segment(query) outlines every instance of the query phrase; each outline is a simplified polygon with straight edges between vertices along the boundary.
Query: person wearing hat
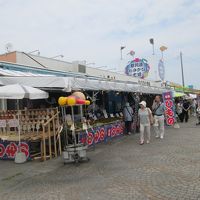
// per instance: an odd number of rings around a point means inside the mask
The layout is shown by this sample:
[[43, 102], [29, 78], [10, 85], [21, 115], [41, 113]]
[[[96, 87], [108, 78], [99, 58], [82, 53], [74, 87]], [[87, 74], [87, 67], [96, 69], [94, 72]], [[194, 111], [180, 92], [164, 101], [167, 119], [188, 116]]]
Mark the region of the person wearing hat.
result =
[[147, 137], [147, 145], [150, 141], [150, 126], [152, 122], [152, 116], [151, 118], [152, 113], [150, 109], [146, 107], [146, 103], [147, 102], [143, 101], [139, 103], [140, 107], [139, 111], [138, 112], [140, 127], [140, 144], [143, 145], [144, 143], [144, 133], [146, 129]]
[[133, 120], [133, 110], [129, 103], [127, 102], [126, 102], [124, 107], [123, 110], [123, 114], [125, 125], [125, 133], [129, 135], [131, 134], [131, 127]]

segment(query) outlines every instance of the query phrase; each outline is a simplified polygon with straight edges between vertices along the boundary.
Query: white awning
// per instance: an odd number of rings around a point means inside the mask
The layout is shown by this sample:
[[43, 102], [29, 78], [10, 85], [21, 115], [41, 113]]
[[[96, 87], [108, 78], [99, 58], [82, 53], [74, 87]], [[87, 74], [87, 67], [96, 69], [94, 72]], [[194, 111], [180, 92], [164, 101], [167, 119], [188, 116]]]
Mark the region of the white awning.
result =
[[52, 77], [54, 76], [46, 77], [48, 76], [42, 77], [37, 77], [33, 76], [35, 77], [0, 77], [0, 83], [1, 85], [18, 84], [26, 85], [38, 88], [59, 88], [67, 90], [71, 90], [69, 79], [66, 77]]
[[94, 79], [89, 78], [65, 77], [48, 76], [40, 77], [41, 76], [37, 77], [33, 76], [35, 77], [0, 77], [0, 84], [2, 85], [15, 84], [20, 84], [34, 87], [38, 88], [55, 89], [61, 89], [64, 91], [69, 92], [73, 90], [92, 90], [96, 91], [100, 90], [107, 91], [115, 91], [134, 92], [138, 92], [152, 94], [161, 94], [167, 90], [163, 88], [152, 87], [148, 86], [142, 86], [138, 84], [134, 83], [112, 80]]

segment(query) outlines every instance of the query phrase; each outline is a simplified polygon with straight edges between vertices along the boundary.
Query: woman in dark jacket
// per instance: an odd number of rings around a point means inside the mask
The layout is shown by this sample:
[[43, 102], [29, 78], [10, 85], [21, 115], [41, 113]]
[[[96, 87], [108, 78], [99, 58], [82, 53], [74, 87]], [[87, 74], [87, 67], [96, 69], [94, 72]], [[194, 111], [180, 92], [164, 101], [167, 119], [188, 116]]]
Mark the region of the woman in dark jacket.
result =
[[185, 122], [188, 122], [189, 116], [188, 112], [191, 106], [189, 102], [190, 101], [184, 100], [183, 104], [183, 108], [182, 113], [181, 122], [183, 122], [185, 118]]

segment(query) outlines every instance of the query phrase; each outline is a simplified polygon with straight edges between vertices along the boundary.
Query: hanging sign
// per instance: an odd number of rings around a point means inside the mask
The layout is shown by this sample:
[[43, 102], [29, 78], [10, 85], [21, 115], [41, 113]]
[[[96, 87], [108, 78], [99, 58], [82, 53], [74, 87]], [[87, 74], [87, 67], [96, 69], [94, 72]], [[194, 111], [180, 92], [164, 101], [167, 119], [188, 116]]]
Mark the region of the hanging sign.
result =
[[162, 94], [164, 102], [165, 107], [165, 111], [166, 121], [167, 125], [174, 125], [175, 121], [175, 116], [174, 105], [173, 96], [172, 92], [166, 92]]
[[0, 128], [5, 128], [6, 126], [6, 120], [2, 119], [4, 120], [0, 120]]
[[9, 119], [8, 122], [8, 124], [10, 128], [13, 127], [18, 127], [19, 125], [19, 120], [15, 119]]
[[163, 60], [159, 60], [158, 67], [159, 76], [162, 81], [164, 81], [165, 75], [165, 69], [164, 65]]
[[141, 78], [146, 78], [148, 75], [150, 68], [150, 67], [146, 59], [135, 58], [134, 60], [130, 61], [127, 65], [125, 69], [125, 72], [127, 75]]

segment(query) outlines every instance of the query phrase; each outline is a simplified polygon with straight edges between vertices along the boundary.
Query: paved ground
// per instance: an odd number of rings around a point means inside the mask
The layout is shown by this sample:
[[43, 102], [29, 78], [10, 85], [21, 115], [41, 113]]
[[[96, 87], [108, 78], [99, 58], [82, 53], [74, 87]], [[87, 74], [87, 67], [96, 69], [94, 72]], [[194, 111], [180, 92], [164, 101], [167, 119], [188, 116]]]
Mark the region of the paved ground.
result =
[[193, 200], [200, 199], [200, 126], [196, 127], [193, 122], [186, 124], [182, 124], [180, 129], [167, 128], [164, 140], [156, 139], [153, 138], [150, 144], [146, 144], [142, 146], [138, 145], [138, 141], [139, 135], [126, 136], [121, 139], [117, 139], [110, 144], [106, 144], [98, 145], [95, 151], [90, 151], [88, 156], [92, 159], [89, 163], [85, 163], [77, 167], [71, 164], [64, 166], [61, 158], [45, 162], [31, 162], [21, 165], [17, 165], [9, 161], [0, 161], [0, 200], [27, 200], [31, 199], [38, 200], [65, 200], [122, 200], [159, 199], [163, 200], [170, 199]]

